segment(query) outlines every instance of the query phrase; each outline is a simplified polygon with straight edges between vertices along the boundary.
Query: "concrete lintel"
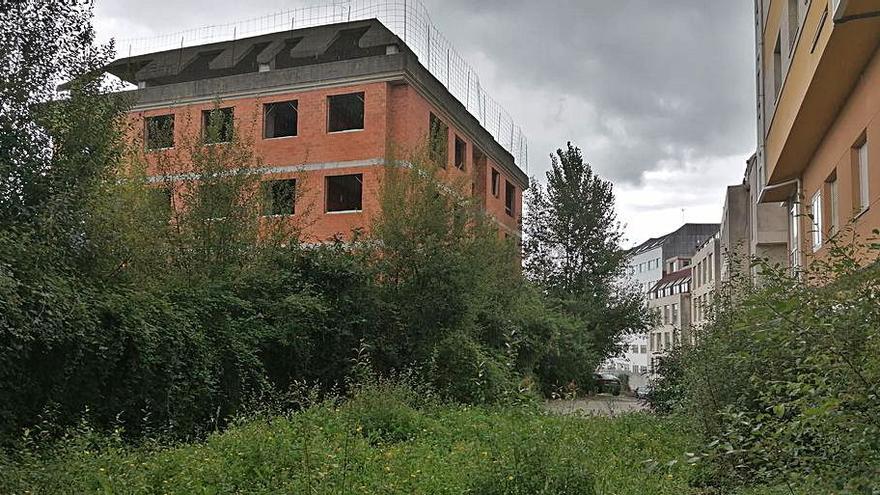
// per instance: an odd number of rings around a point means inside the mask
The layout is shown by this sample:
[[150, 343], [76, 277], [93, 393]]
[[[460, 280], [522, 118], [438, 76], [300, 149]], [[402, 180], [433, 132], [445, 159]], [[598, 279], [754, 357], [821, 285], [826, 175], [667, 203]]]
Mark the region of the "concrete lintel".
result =
[[[323, 170], [329, 170], [349, 168], [359, 168], [379, 166], [384, 164], [385, 160], [381, 158], [336, 162], [310, 163], [297, 165], [273, 166], [233, 170], [224, 173], [229, 176], [241, 173], [248, 175], [256, 175], [277, 174], [296, 173]], [[146, 180], [152, 184], [158, 184], [166, 182], [191, 181], [198, 180], [203, 176], [197, 173], [182, 173], [180, 174], [172, 174], [149, 176]]]

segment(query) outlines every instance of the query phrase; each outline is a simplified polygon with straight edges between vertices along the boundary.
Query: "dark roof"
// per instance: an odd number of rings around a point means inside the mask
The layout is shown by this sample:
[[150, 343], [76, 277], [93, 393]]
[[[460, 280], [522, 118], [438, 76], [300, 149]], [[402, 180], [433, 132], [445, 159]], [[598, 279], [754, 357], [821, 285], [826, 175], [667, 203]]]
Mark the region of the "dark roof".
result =
[[276, 70], [385, 55], [387, 45], [403, 46], [403, 42], [377, 20], [367, 20], [284, 31], [252, 37], [169, 50], [118, 59], [108, 65], [105, 70], [132, 84], [144, 82], [149, 86], [155, 86], [220, 77], [259, 71], [260, 65], [265, 64]]
[[630, 249], [628, 253], [632, 256], [637, 255], [655, 248], [664, 244], [665, 242], [681, 235], [694, 234], [700, 232], [704, 232], [708, 230], [713, 230], [717, 232], [720, 228], [720, 224], [704, 224], [688, 223], [683, 225], [677, 230], [665, 235], [655, 238], [651, 238], [639, 245]]
[[687, 267], [681, 270], [664, 275], [650, 290], [649, 293], [666, 287], [673, 286], [691, 279], [692, 275], [692, 267]]

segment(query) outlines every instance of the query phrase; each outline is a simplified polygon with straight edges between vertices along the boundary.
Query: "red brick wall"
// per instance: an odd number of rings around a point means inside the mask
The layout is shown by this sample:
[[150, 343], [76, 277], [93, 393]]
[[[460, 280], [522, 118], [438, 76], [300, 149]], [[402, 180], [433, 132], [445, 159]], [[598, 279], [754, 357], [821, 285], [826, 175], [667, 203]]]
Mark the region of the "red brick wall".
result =
[[[434, 113], [449, 126], [448, 153], [448, 161], [444, 175], [452, 180], [463, 183], [466, 191], [470, 192], [472, 182], [474, 193], [479, 195], [487, 210], [491, 214], [504, 226], [514, 232], [518, 232], [521, 212], [522, 190], [521, 186], [515, 186], [514, 216], [507, 215], [505, 211], [504, 185], [506, 180], [514, 184], [514, 180], [502, 170], [500, 166], [488, 157], [485, 170], [473, 163], [474, 139], [457, 127], [449, 116], [432, 105], [412, 87], [407, 85], [392, 87], [389, 111], [390, 118], [389, 133], [392, 151], [406, 153], [425, 144], [429, 131], [430, 113]], [[465, 157], [466, 164], [463, 171], [454, 166], [456, 135], [468, 145]], [[499, 194], [497, 198], [491, 195], [491, 171], [492, 167], [501, 174]]]
[[[449, 116], [433, 107], [410, 85], [386, 83], [372, 83], [336, 88], [328, 88], [262, 97], [239, 98], [220, 101], [219, 107], [233, 107], [239, 136], [247, 140], [253, 140], [254, 150], [265, 167], [294, 167], [333, 163], [333, 167], [267, 174], [266, 179], [297, 178], [296, 222], [303, 227], [307, 241], [320, 242], [336, 235], [346, 237], [354, 229], [368, 229], [379, 208], [379, 186], [384, 169], [381, 165], [345, 167], [343, 162], [384, 159], [389, 154], [403, 159], [426, 142], [429, 124], [429, 116], [432, 111], [449, 126], [449, 162], [443, 175], [469, 191], [473, 182], [475, 194], [482, 194], [487, 210], [512, 232], [519, 232], [518, 220], [521, 210], [521, 188], [516, 186], [515, 217], [506, 215], [504, 205], [504, 180], [511, 180], [489, 159], [486, 168], [477, 172], [472, 159], [473, 151], [472, 139], [454, 126]], [[201, 112], [215, 107], [215, 101], [153, 110], [131, 112], [130, 117], [135, 135], [143, 133], [145, 117], [175, 113], [175, 145], [179, 147], [186, 139], [198, 139], [201, 133]], [[326, 176], [363, 173], [363, 211], [359, 213], [324, 213], [324, 183]], [[365, 92], [364, 130], [335, 133], [327, 133], [327, 103], [329, 95]], [[263, 104], [294, 99], [298, 101], [298, 131], [295, 137], [263, 139]], [[453, 165], [456, 134], [467, 143], [466, 165], [463, 171]], [[492, 166], [502, 174], [499, 198], [492, 197], [490, 183]], [[172, 172], [181, 173], [188, 171], [187, 164], [182, 163]], [[159, 151], [146, 154], [153, 162], [160, 153], [174, 153]], [[147, 173], [158, 174], [154, 168]]]

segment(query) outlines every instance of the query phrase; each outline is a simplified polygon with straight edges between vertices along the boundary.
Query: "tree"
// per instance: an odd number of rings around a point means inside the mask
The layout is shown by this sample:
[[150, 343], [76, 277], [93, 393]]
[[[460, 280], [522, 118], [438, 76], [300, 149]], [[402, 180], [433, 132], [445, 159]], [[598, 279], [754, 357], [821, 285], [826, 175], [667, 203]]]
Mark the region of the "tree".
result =
[[[530, 189], [524, 226], [524, 265], [527, 276], [536, 283], [568, 314], [577, 317], [584, 325], [575, 331], [583, 334], [561, 339], [575, 345], [561, 346], [557, 358], [565, 360], [564, 356], [581, 361], [592, 355], [595, 364], [615, 352], [622, 334], [646, 329], [651, 319], [643, 307], [641, 295], [622, 284], [627, 254], [621, 247], [623, 230], [616, 217], [612, 184], [595, 175], [589, 164], [585, 163], [580, 149], [568, 143], [566, 149], [559, 149], [551, 159], [551, 169], [546, 173], [547, 183], [546, 188], [537, 183]], [[545, 363], [545, 368], [569, 368], [558, 363]], [[579, 362], [577, 369], [588, 368], [588, 364]]]
[[[93, 46], [94, 32], [90, 23], [93, 2], [81, 0], [62, 2], [26, 0], [3, 4], [0, 19], [0, 113], [0, 225], [5, 229], [41, 229], [43, 239], [54, 239], [56, 245], [68, 251], [61, 257], [85, 250], [83, 239], [85, 227], [89, 222], [89, 201], [99, 196], [109, 168], [120, 152], [120, 134], [116, 129], [125, 103], [119, 98], [108, 98], [98, 69], [112, 57], [112, 46]], [[65, 81], [73, 81], [59, 100], [55, 86]]]

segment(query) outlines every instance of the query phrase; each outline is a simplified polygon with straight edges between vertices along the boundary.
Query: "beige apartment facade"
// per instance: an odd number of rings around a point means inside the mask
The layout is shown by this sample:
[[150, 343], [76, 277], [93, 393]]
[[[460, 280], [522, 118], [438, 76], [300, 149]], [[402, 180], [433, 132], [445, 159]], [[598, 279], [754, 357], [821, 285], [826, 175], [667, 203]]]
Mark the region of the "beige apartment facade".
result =
[[[787, 265], [789, 258], [788, 240], [789, 236], [789, 219], [787, 207], [779, 203], [759, 203], [760, 188], [756, 153], [748, 161], [743, 183], [748, 197], [748, 255], [771, 265], [782, 266]], [[752, 266], [752, 278], [756, 283], [760, 284], [761, 275], [758, 266]]]
[[702, 244], [697, 250], [692, 260], [691, 294], [690, 298], [691, 302], [690, 314], [692, 331], [689, 336], [689, 344], [695, 344], [699, 330], [708, 320], [708, 308], [721, 285], [721, 268], [724, 260], [721, 249], [721, 235], [720, 233]]
[[666, 275], [652, 287], [648, 294], [648, 308], [657, 313], [659, 322], [648, 334], [649, 360], [649, 374], [654, 376], [657, 372], [657, 364], [659, 359], [666, 355], [674, 347], [680, 345], [683, 340], [691, 339], [691, 296], [691, 266], [683, 267], [679, 265], [678, 270]]
[[880, 0], [756, 0], [758, 112], [758, 152], [756, 158], [756, 198], [758, 203], [784, 205], [788, 218], [788, 262], [795, 267], [807, 265], [813, 257], [826, 255], [829, 240], [850, 225], [859, 236], [866, 238], [880, 225], [880, 70]]

